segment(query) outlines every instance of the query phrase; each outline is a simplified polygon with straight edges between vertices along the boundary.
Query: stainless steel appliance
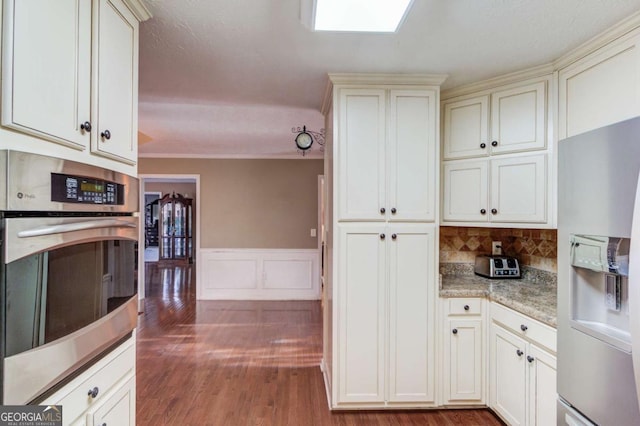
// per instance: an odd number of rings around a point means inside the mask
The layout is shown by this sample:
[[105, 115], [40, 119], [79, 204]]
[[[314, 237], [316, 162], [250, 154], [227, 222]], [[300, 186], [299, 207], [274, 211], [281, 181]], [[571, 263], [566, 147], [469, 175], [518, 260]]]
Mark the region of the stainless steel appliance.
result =
[[24, 404], [38, 401], [132, 333], [137, 321], [137, 302], [136, 245], [138, 237], [138, 179], [104, 169], [50, 157], [6, 150], [0, 152], [0, 242], [0, 375], [2, 382], [0, 401], [4, 404]]
[[511, 257], [496, 255], [481, 255], [476, 257], [474, 270], [475, 274], [490, 278], [519, 278], [521, 277], [518, 259]]
[[558, 425], [640, 425], [640, 412], [636, 384], [640, 363], [633, 372], [632, 352], [640, 343], [640, 335], [632, 329], [640, 321], [640, 252], [640, 211], [637, 204], [634, 212], [640, 166], [640, 119], [633, 119], [559, 141], [558, 234]]

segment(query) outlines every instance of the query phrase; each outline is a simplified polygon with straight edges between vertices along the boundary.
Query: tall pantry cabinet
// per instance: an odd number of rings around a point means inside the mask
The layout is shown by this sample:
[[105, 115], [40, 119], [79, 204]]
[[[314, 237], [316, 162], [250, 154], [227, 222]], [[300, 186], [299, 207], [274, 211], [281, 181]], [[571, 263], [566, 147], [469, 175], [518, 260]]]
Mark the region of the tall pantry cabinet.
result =
[[326, 119], [327, 137], [325, 152], [326, 197], [327, 201], [324, 306], [325, 323], [323, 369], [331, 407], [335, 409], [413, 407], [435, 407], [435, 302], [437, 295], [437, 242], [439, 154], [439, 87], [445, 76], [417, 75], [329, 74], [329, 88], [323, 109]]

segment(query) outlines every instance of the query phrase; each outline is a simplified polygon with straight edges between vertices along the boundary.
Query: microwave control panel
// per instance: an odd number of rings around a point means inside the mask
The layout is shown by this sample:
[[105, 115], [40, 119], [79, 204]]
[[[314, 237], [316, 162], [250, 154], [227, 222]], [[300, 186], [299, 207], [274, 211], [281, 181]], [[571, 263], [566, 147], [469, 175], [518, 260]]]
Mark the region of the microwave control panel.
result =
[[113, 205], [123, 205], [125, 188], [124, 185], [109, 181], [99, 179], [55, 173], [51, 173], [51, 201], [71, 203]]

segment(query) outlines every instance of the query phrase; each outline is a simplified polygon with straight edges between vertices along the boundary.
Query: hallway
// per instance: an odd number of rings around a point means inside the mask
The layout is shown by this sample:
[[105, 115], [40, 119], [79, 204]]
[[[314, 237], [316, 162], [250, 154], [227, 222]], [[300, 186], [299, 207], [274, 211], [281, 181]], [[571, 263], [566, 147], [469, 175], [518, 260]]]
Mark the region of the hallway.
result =
[[417, 412], [332, 413], [328, 410], [323, 380], [319, 366], [322, 349], [320, 301], [257, 302], [251, 301], [195, 301], [194, 265], [165, 265], [158, 263], [146, 263], [147, 291], [144, 314], [139, 316], [137, 359], [137, 425], [445, 425], [501, 425], [499, 421], [487, 410], [468, 410]]

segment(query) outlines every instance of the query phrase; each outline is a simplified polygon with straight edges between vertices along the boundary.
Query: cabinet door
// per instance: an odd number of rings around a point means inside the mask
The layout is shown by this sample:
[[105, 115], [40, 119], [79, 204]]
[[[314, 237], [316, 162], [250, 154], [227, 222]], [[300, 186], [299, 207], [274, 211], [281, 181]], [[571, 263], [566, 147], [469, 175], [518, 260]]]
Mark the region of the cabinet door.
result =
[[526, 355], [527, 343], [522, 339], [514, 335], [497, 325], [492, 324], [491, 328], [490, 343], [490, 407], [498, 413], [509, 424], [514, 426], [526, 424], [527, 394], [526, 379], [527, 367]]
[[387, 156], [388, 160], [387, 194], [388, 202], [387, 218], [392, 221], [435, 221], [435, 201], [438, 194], [436, 183], [437, 160], [436, 155], [436, 96], [433, 90], [392, 90], [390, 94], [389, 135]]
[[389, 238], [385, 234], [384, 225], [352, 225], [348, 224], [339, 226], [338, 269], [338, 282], [334, 284], [338, 291], [338, 316], [337, 320], [338, 340], [338, 403], [351, 402], [384, 403], [385, 367], [385, 290], [386, 278], [385, 251]]
[[539, 154], [491, 160], [491, 184], [489, 209], [491, 222], [545, 222], [547, 217], [547, 173], [546, 154]]
[[385, 221], [386, 214], [381, 209], [389, 210], [385, 197], [385, 151], [386, 129], [385, 121], [386, 107], [385, 91], [372, 89], [341, 89], [339, 97], [339, 139], [337, 143], [339, 152], [337, 158], [339, 174], [338, 179], [338, 220], [343, 221], [363, 220], [368, 221]]
[[135, 426], [135, 404], [136, 400], [135, 385], [135, 377], [132, 377], [106, 399], [100, 407], [93, 412], [90, 416], [89, 424], [95, 426], [113, 425], [124, 426]]
[[482, 333], [482, 319], [469, 320], [451, 319], [446, 322], [448, 326], [445, 332], [445, 398], [450, 402], [481, 403], [483, 399], [483, 356]]
[[77, 149], [84, 149], [89, 145], [90, 135], [80, 129], [80, 123], [90, 121], [91, 35], [91, 3], [83, 0], [35, 1], [5, 1], [3, 7], [2, 125]]
[[491, 150], [493, 154], [540, 149], [544, 149], [546, 145], [546, 82], [542, 81], [534, 84], [493, 93], [491, 101]]
[[463, 221], [486, 222], [489, 216], [487, 203], [488, 199], [487, 193], [488, 183], [488, 163], [486, 159], [477, 161], [456, 161], [444, 162], [443, 171], [443, 221]]
[[138, 41], [138, 21], [121, 0], [94, 0], [93, 63], [94, 94], [92, 107], [95, 124], [93, 131], [92, 152], [131, 164], [137, 162], [137, 145]]
[[454, 159], [483, 156], [488, 155], [490, 143], [488, 133], [489, 113], [488, 115], [489, 101], [488, 95], [474, 98], [444, 103], [443, 122], [443, 159]]
[[435, 397], [435, 296], [436, 282], [435, 249], [435, 227], [428, 225], [395, 225], [388, 225], [387, 239], [389, 262], [389, 335], [388, 339], [389, 361], [389, 387], [388, 401], [393, 402], [413, 402], [426, 403], [433, 402]]
[[556, 357], [539, 348], [532, 343], [529, 348], [528, 357], [530, 371], [529, 376], [529, 425], [537, 425], [541, 426], [546, 425], [555, 424], [556, 419], [557, 399], [556, 376]]

